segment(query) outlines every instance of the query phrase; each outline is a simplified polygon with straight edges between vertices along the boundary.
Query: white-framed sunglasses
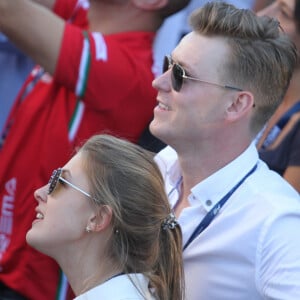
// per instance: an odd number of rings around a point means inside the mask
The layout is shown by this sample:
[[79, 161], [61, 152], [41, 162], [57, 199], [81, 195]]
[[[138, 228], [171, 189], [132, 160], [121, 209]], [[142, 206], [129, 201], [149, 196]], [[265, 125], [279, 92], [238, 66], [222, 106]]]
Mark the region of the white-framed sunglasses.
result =
[[50, 195], [56, 188], [59, 181], [60, 181], [70, 186], [76, 190], [80, 192], [86, 196], [92, 199], [94, 199], [91, 195], [80, 188], [76, 186], [62, 177], [61, 176], [63, 169], [61, 168], [59, 168], [53, 171], [48, 183], [48, 189], [47, 194]]

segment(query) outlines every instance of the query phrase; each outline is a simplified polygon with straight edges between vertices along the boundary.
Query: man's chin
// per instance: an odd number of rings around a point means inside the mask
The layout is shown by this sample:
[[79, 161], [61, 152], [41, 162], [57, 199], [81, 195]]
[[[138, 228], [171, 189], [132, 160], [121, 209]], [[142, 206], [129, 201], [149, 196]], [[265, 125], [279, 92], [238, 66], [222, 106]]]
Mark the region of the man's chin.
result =
[[167, 145], [170, 138], [170, 130], [166, 128], [165, 128], [157, 123], [156, 124], [153, 120], [150, 124], [149, 129], [151, 134], [155, 137], [161, 141]]

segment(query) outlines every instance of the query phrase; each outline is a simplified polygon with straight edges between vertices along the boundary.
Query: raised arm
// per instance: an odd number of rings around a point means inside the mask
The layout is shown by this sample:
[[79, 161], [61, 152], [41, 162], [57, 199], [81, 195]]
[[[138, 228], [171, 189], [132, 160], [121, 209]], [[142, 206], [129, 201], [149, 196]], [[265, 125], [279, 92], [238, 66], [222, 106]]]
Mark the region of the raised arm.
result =
[[34, 1], [26, 0], [0, 0], [0, 30], [14, 43], [37, 63], [44, 67], [50, 74], [54, 73], [55, 68], [59, 52], [65, 24], [64, 20], [55, 15], [52, 11], [47, 8], [53, 8], [54, 0], [38, 0]]

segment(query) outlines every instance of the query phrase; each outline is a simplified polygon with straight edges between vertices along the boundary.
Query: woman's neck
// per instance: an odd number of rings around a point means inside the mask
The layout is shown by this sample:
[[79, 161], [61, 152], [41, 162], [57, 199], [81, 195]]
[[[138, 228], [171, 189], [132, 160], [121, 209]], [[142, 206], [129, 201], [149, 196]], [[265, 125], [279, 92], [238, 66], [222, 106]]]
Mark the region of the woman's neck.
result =
[[76, 296], [77, 296], [105, 282], [110, 279], [116, 275], [120, 274], [122, 271], [112, 259], [104, 255], [100, 255], [95, 249], [96, 248], [91, 247], [94, 251], [86, 253], [81, 251], [80, 253], [72, 253], [72, 256], [67, 256], [60, 260], [57, 260], [61, 268], [66, 276], [71, 287]]

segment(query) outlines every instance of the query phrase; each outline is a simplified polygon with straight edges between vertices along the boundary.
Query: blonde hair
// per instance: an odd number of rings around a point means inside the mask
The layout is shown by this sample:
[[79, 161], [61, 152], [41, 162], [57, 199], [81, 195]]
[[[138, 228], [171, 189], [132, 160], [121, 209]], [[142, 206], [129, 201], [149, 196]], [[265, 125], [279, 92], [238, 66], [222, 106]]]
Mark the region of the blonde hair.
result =
[[297, 61], [297, 51], [295, 46], [286, 34], [285, 35], [281, 29], [279, 22], [275, 19], [265, 16], [257, 16], [253, 11], [245, 9], [239, 9], [231, 5], [224, 2], [209, 2], [199, 9], [193, 12], [190, 18], [190, 22], [193, 30], [201, 35], [212, 36], [220, 36], [226, 39], [231, 50], [231, 55], [225, 64], [220, 78], [226, 81], [227, 84], [251, 91], [254, 95], [255, 107], [255, 113], [251, 123], [251, 128], [254, 136], [263, 127], [265, 123], [271, 116], [281, 102], [289, 84], [294, 69]]
[[162, 225], [171, 212], [169, 204], [164, 188], [164, 183], [159, 170], [154, 161], [151, 153], [136, 145], [124, 140], [108, 135], [96, 135], [89, 139], [80, 150], [83, 155], [87, 175], [90, 181], [90, 192], [98, 205], [109, 205], [113, 212], [112, 226], [113, 230], [112, 239], [107, 252], [113, 260], [117, 262], [125, 273], [142, 273], [149, 278], [151, 288], [154, 288], [157, 297], [162, 300], [183, 300], [184, 292], [181, 231], [179, 225], [172, 229], [163, 229]]

